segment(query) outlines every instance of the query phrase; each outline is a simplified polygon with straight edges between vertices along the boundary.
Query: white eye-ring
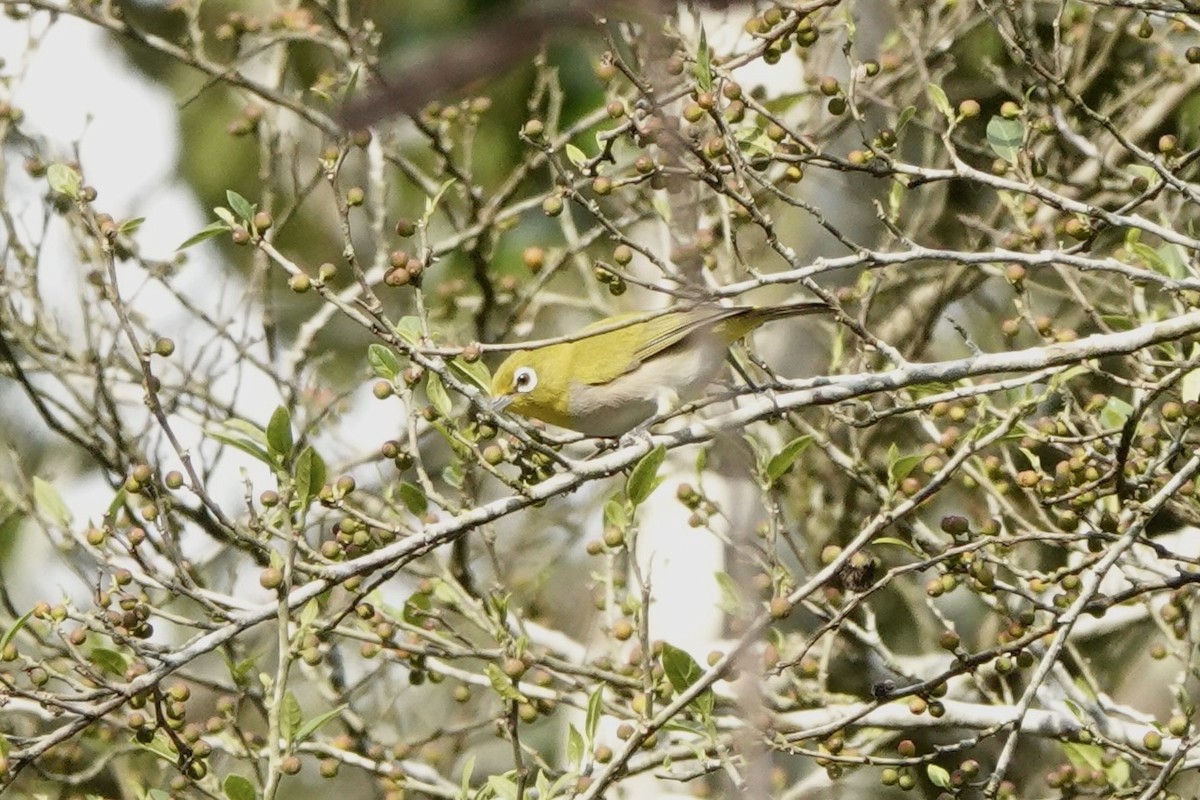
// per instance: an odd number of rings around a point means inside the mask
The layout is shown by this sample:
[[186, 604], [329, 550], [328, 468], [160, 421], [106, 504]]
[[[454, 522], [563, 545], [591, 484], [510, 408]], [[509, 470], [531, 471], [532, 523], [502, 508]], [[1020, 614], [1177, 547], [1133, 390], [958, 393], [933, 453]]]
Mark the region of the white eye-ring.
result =
[[514, 387], [517, 392], [522, 393], [528, 393], [534, 390], [537, 385], [537, 375], [535, 370], [530, 367], [520, 367], [515, 371], [514, 378]]

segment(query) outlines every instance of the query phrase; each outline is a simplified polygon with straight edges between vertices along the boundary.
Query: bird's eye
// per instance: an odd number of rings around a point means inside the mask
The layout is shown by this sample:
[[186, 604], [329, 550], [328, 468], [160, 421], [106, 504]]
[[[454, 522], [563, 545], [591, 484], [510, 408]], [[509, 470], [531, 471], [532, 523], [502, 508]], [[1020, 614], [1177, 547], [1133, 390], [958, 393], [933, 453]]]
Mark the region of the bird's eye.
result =
[[537, 385], [537, 376], [535, 370], [529, 367], [522, 367], [516, 370], [514, 377], [514, 386], [516, 390], [521, 393], [527, 393], [532, 391]]

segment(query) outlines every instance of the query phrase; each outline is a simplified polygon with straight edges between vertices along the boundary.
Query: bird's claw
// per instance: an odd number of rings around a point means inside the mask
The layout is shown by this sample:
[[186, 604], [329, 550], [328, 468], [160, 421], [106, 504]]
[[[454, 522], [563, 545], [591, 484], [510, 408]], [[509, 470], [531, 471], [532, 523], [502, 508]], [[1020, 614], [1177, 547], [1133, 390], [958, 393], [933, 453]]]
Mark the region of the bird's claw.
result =
[[618, 441], [618, 446], [622, 448], [635, 444], [640, 441], [650, 444], [652, 443], [652, 435], [649, 430], [649, 426], [643, 423], [621, 435]]

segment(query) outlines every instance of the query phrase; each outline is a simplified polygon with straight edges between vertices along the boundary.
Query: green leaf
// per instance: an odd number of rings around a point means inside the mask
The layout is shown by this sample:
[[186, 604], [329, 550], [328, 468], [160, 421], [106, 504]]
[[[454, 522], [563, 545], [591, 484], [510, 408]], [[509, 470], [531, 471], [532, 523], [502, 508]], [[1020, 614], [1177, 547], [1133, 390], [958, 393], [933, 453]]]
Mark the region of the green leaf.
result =
[[628, 527], [629, 522], [625, 503], [614, 497], [607, 499], [603, 507], [603, 520], [606, 528], [616, 528], [622, 530]]
[[1153, 191], [1158, 183], [1162, 180], [1159, 174], [1154, 168], [1140, 164], [1126, 166], [1127, 171], [1134, 177], [1143, 177], [1148, 183], [1148, 191]]
[[913, 470], [926, 456], [916, 454], [900, 457], [897, 445], [893, 443], [889, 448], [888, 455], [888, 465], [889, 485], [895, 487], [910, 474]]
[[394, 381], [401, 370], [400, 362], [396, 355], [390, 348], [378, 343], [374, 343], [368, 346], [368, 363], [375, 375], [389, 381]]
[[401, 318], [394, 327], [394, 331], [401, 339], [410, 344], [418, 344], [422, 337], [422, 327], [419, 317], [409, 315]]
[[915, 106], [910, 105], [904, 108], [899, 114], [895, 128], [895, 133], [898, 136], [915, 115], [917, 110]]
[[986, 130], [987, 141], [993, 152], [998, 156], [1011, 164], [1016, 164], [1024, 139], [1024, 126], [1021, 121], [1014, 119], [1007, 119], [998, 115], [993, 115], [989, 121]]
[[12, 626], [8, 628], [0, 638], [0, 651], [5, 650], [20, 630], [22, 629], [33, 614], [33, 609], [30, 609], [15, 621]]
[[0, 503], [0, 563], [4, 563], [13, 551], [17, 541], [17, 534], [26, 517], [24, 513]]
[[679, 648], [663, 642], [662, 661], [665, 673], [676, 692], [681, 692], [685, 690], [698, 680], [703, 673], [698, 664], [690, 654]]
[[319, 615], [321, 604], [317, 597], [307, 601], [301, 610], [299, 617], [300, 629], [305, 630], [310, 629]]
[[217, 221], [210, 224], [195, 234], [194, 234], [176, 247], [176, 251], [182, 251], [207, 240], [227, 233], [232, 229], [225, 221]]
[[264, 448], [258, 446], [242, 437], [221, 432], [210, 428], [207, 432], [210, 437], [222, 443], [244, 452], [262, 463], [274, 466], [271, 457]]
[[487, 664], [486, 673], [493, 689], [504, 700], [521, 703], [527, 702], [527, 698], [517, 690], [511, 679], [495, 664]]
[[309, 445], [300, 454], [296, 460], [294, 477], [296, 494], [303, 501], [307, 501], [317, 496], [324, 485], [326, 480], [326, 469], [323, 458]]
[[246, 778], [240, 775], [234, 774], [230, 774], [225, 779], [222, 785], [223, 792], [228, 800], [256, 800], [257, 794], [251, 782]]
[[256, 206], [237, 193], [231, 190], [227, 190], [227, 200], [229, 207], [242, 222], [249, 224], [255, 213]]
[[739, 615], [745, 608], [745, 599], [740, 588], [736, 582], [727, 572], [715, 572], [715, 576], [720, 592], [719, 607], [729, 615]]
[[1089, 745], [1064, 742], [1060, 742], [1059, 745], [1073, 767], [1102, 770], [1104, 765], [1104, 750], [1096, 745]]
[[426, 394], [433, 407], [444, 417], [450, 416], [452, 409], [452, 402], [440, 377], [433, 372], [427, 374], [426, 389]]
[[[1200, 399], [1200, 369], [1193, 369], [1184, 375], [1180, 382], [1180, 393], [1181, 399], [1185, 402]], [[1193, 360], [1200, 356], [1200, 345], [1193, 345], [1189, 359]]]
[[596, 688], [589, 697], [585, 721], [584, 733], [588, 742], [594, 741], [602, 714], [603, 704], [603, 685], [601, 682]]
[[882, 537], [871, 541], [873, 545], [891, 545], [898, 546], [918, 557], [923, 557], [924, 553], [910, 543], [898, 538], [892, 537]]
[[491, 395], [491, 374], [485, 364], [479, 360], [469, 362], [457, 357], [448, 362], [449, 369], [459, 378], [475, 386], [486, 395]]
[[463, 765], [461, 776], [461, 792], [460, 796], [465, 799], [471, 797], [470, 787], [475, 761], [475, 757], [473, 753], [468, 755]]
[[104, 516], [105, 520], [111, 524], [115, 521], [116, 516], [121, 509], [127, 497], [127, 492], [122, 485], [115, 493], [113, 499], [107, 508]]
[[1129, 403], [1117, 397], [1110, 395], [1106, 401], [1104, 407], [1100, 410], [1099, 417], [1101, 423], [1105, 428], [1114, 429], [1121, 428], [1134, 410]]
[[421, 219], [421, 225], [427, 225], [437, 208], [446, 192], [456, 181], [452, 178], [445, 181], [439, 188], [433, 197], [427, 197], [425, 205], [425, 211]]
[[82, 181], [80, 174], [72, 167], [62, 163], [52, 163], [47, 170], [47, 178], [49, 185], [52, 190], [73, 200], [79, 200]]
[[1179, 247], [1171, 243], [1165, 243], [1156, 248], [1156, 252], [1165, 266], [1167, 276], [1178, 279], [1187, 277], [1188, 269], [1186, 260]]
[[891, 183], [888, 194], [888, 214], [890, 220], [898, 220], [902, 207], [904, 198], [908, 187], [901, 179], [894, 179]]
[[433, 586], [433, 597], [445, 605], [457, 605], [460, 599], [453, 589], [447, 582], [435, 579]]
[[[664, 642], [661, 658], [665, 674], [677, 693], [681, 693], [689, 688], [703, 675], [703, 671], [689, 653]], [[691, 705], [704, 717], [711, 715], [715, 703], [715, 699], [711, 689], [707, 689], [692, 701]]]
[[213, 426], [206, 428], [206, 432], [210, 437], [241, 451], [268, 465], [275, 465], [267, 451], [268, 445], [265, 431], [248, 421], [235, 417]]
[[428, 500], [422, 489], [414, 484], [409, 482], [401, 482], [399, 486], [399, 492], [401, 500], [412, 514], [416, 516], [422, 516], [428, 511]]
[[631, 503], [636, 507], [646, 500], [661, 482], [657, 474], [665, 459], [666, 451], [664, 445], [659, 445], [642, 457], [633, 468], [626, 483], [626, 495]]
[[421, 625], [427, 618], [433, 606], [429, 594], [422, 592], [415, 592], [405, 602], [402, 615], [405, 622], [412, 625]]
[[1139, 260], [1148, 267], [1162, 275], [1170, 277], [1183, 277], [1176, 275], [1171, 275], [1171, 266], [1156, 249], [1141, 242], [1127, 243], [1126, 248], [1133, 257]]
[[564, 147], [568, 159], [574, 166], [582, 168], [587, 161], [587, 156], [580, 148], [572, 144], [568, 143]]
[[234, 417], [224, 421], [223, 426], [235, 432], [266, 448], [267, 442], [265, 430], [253, 423], [241, 418]]
[[89, 654], [89, 660], [103, 671], [122, 679], [128, 667], [127, 659], [118, 652], [107, 648], [95, 647]]
[[931, 101], [936, 109], [948, 119], [953, 120], [954, 114], [946, 94], [944, 90], [937, 84], [929, 84], [926, 88]]
[[1111, 765], [1104, 770], [1106, 778], [1111, 786], [1119, 789], [1124, 788], [1130, 785], [1132, 769], [1129, 760], [1125, 758], [1117, 758]]
[[266, 430], [266, 435], [269, 451], [281, 460], [285, 460], [290, 457], [294, 443], [292, 434], [290, 413], [287, 408], [281, 405], [272, 414]]
[[585, 749], [585, 745], [583, 737], [574, 725], [569, 725], [567, 746], [568, 762], [573, 769], [577, 769], [581, 766], [583, 756]]
[[285, 693], [280, 714], [280, 721], [281, 733], [285, 740], [290, 744], [295, 742], [295, 734], [301, 726], [303, 719], [302, 710], [298, 700], [290, 689]]
[[348, 704], [342, 704], [309, 720], [302, 725], [296, 733], [294, 743], [299, 744], [307, 740], [314, 732], [331, 719], [341, 714], [348, 706]]
[[118, 233], [125, 235], [129, 235], [137, 231], [145, 221], [145, 217], [137, 217], [126, 220], [118, 225]]
[[69, 525], [72, 518], [70, 512], [58, 491], [54, 485], [35, 475], [33, 479], [34, 499], [38, 510], [49, 517], [54, 522], [61, 526], [65, 527]]
[[361, 69], [361, 65], [356, 65], [353, 69], [347, 82], [343, 94], [343, 100], [348, 100], [354, 96], [360, 76]]
[[949, 772], [943, 767], [932, 763], [927, 765], [926, 770], [931, 783], [940, 788], [947, 789], [951, 789], [951, 781]]
[[[453, 462], [443, 468], [441, 475], [443, 480], [450, 486], [456, 489], [461, 489], [464, 484], [466, 475], [460, 464]], [[443, 429], [443, 433], [450, 439], [449, 435]]]
[[694, 73], [698, 88], [706, 92], [712, 90], [711, 52], [707, 40], [705, 28], [701, 26]]
[[153, 755], [167, 763], [176, 763], [176, 754], [173, 749], [168, 746], [167, 737], [160, 731], [150, 741], [142, 743], [135, 738], [133, 741], [134, 745], [140, 749]]
[[237, 662], [233, 662], [226, 658], [231, 677], [237, 686], [244, 689], [249, 687], [254, 670], [257, 666], [257, 659], [254, 655]]
[[796, 459], [808, 446], [812, 440], [812, 436], [804, 435], [794, 439], [786, 444], [782, 449], [769, 460], [765, 470], [769, 483], [774, 483], [788, 471], [794, 463]]
[[518, 800], [518, 793], [517, 786], [511, 774], [507, 773], [502, 775], [488, 775], [486, 782], [486, 789], [491, 795], [499, 800]]

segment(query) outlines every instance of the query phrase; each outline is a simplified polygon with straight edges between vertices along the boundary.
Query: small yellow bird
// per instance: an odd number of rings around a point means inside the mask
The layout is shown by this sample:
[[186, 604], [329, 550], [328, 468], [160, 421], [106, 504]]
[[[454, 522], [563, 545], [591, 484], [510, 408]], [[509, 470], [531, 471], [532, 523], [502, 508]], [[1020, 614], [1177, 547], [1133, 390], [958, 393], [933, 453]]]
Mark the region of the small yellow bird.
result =
[[494, 373], [492, 384], [493, 409], [504, 409], [592, 436], [618, 437], [700, 395], [721, 369], [728, 347], [764, 323], [781, 318], [830, 311], [829, 307], [819, 301], [756, 308], [706, 305], [677, 309], [649, 319], [638, 313], [616, 315], [586, 326], [576, 340], [513, 352]]

